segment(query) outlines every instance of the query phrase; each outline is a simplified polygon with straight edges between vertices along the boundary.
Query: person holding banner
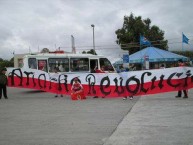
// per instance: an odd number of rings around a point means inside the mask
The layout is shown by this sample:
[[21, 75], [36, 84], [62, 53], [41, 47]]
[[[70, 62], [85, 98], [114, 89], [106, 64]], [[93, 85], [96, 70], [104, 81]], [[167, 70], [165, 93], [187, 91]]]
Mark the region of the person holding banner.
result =
[[[179, 59], [178, 61], [178, 65], [179, 67], [183, 67], [186, 66], [182, 59]], [[184, 97], [182, 98], [188, 98], [188, 95], [187, 90], [184, 89], [183, 92], [184, 93]], [[179, 90], [177, 95], [176, 98], [180, 98], [182, 94], [182, 90]]]
[[[54, 72], [56, 75], [60, 75], [59, 74], [58, 71], [59, 73], [59, 68], [58, 67], [54, 67]], [[55, 97], [57, 98], [59, 94], [56, 94]], [[60, 94], [61, 97], [64, 97], [62, 96], [64, 95]], [[57, 82], [58, 82], [58, 81], [57, 80]]]
[[8, 69], [4, 68], [2, 70], [1, 68], [0, 77], [0, 100], [2, 97], [2, 93], [3, 91], [4, 98], [7, 99], [8, 99], [7, 94], [7, 76], [5, 75], [7, 70]]
[[[134, 64], [130, 64], [132, 65], [129, 65], [129, 69], [126, 69], [125, 72], [130, 71], [135, 71], [136, 70], [136, 66]], [[129, 95], [129, 99], [132, 100], [133, 98], [132, 94], [130, 97]], [[127, 99], [127, 95], [126, 97], [123, 97], [123, 100], [126, 100]]]
[[164, 64], [161, 64], [160, 69], [165, 69], [165, 68]]
[[[105, 73], [104, 65], [100, 67], [102, 68], [100, 69], [98, 69], [97, 66], [94, 68], [95, 73]], [[98, 96], [94, 96], [93, 98], [98, 98]], [[104, 98], [103, 96], [102, 98]]]
[[79, 82], [77, 77], [73, 79], [75, 80], [74, 81], [72, 85], [71, 91], [72, 91], [71, 95], [71, 99], [74, 100], [79, 100], [86, 99], [86, 96], [85, 98], [83, 87], [81, 83]]

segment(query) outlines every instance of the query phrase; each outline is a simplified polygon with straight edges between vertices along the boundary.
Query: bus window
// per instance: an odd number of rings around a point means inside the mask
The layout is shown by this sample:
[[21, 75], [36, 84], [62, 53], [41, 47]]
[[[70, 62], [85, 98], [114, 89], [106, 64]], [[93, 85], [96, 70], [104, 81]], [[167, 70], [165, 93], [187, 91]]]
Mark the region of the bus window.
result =
[[49, 72], [54, 72], [54, 68], [57, 67], [58, 68], [60, 72], [69, 72], [69, 59], [67, 58], [49, 58], [48, 60], [49, 68]]
[[98, 68], [98, 59], [90, 59], [90, 65], [91, 73], [94, 73], [95, 72], [95, 68]]
[[71, 72], [88, 71], [89, 71], [89, 59], [87, 58], [71, 58], [70, 61]]
[[114, 71], [114, 70], [113, 66], [112, 66], [110, 61], [106, 58], [101, 58], [99, 59], [100, 67], [104, 66], [104, 71]]
[[37, 63], [36, 58], [29, 58], [28, 60], [28, 64], [29, 68], [33, 69], [37, 69]]
[[47, 67], [47, 60], [38, 60], [38, 70], [42, 70], [43, 71], [48, 72]]

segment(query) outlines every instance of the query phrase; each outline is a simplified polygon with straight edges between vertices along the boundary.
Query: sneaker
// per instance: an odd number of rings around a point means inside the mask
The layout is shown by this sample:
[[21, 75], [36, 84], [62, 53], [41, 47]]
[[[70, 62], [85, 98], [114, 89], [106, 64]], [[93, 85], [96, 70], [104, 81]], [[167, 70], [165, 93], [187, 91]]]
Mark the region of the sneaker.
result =
[[180, 98], [182, 96], [175, 96], [176, 98]]
[[188, 98], [188, 96], [184, 96], [183, 98]]
[[55, 95], [55, 98], [59, 96]]
[[130, 96], [129, 99], [132, 100], [133, 98], [133, 96]]
[[63, 95], [60, 96], [63, 97]]
[[123, 100], [126, 100], [127, 98], [128, 97], [123, 97]]
[[98, 98], [98, 96], [94, 96], [93, 98]]

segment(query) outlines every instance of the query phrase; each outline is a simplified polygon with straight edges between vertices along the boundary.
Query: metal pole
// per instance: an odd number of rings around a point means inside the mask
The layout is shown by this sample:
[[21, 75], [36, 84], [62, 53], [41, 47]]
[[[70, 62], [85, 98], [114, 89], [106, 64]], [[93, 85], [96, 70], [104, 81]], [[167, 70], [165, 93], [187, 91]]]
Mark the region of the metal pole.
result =
[[95, 46], [95, 42], [94, 29], [95, 25], [93, 24], [90, 26], [93, 27], [93, 48], [95, 52], [96, 55]]
[[74, 37], [75, 36], [71, 35], [71, 39], [72, 47], [72, 53], [76, 54], [74, 53], [76, 53], [75, 46], [75, 42]]

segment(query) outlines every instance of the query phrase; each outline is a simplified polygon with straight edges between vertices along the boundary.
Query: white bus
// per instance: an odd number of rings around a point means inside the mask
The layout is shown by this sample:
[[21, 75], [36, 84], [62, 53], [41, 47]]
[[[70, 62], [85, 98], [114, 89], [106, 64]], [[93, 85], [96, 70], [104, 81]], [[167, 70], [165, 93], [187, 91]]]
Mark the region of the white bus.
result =
[[77, 73], [81, 72], [86, 72], [86, 73], [90, 72], [90, 73], [94, 72], [95, 67], [98, 67], [98, 69], [101, 69], [101, 66], [104, 66], [106, 72], [115, 72], [115, 70], [110, 61], [105, 57], [100, 55], [84, 54], [73, 54], [55, 53], [43, 53], [39, 54], [35, 54], [25, 55], [23, 58], [23, 67], [21, 68], [29, 68], [33, 69], [42, 70], [49, 73], [53, 73], [54, 72], [54, 68], [57, 67], [58, 68], [60, 72]]

